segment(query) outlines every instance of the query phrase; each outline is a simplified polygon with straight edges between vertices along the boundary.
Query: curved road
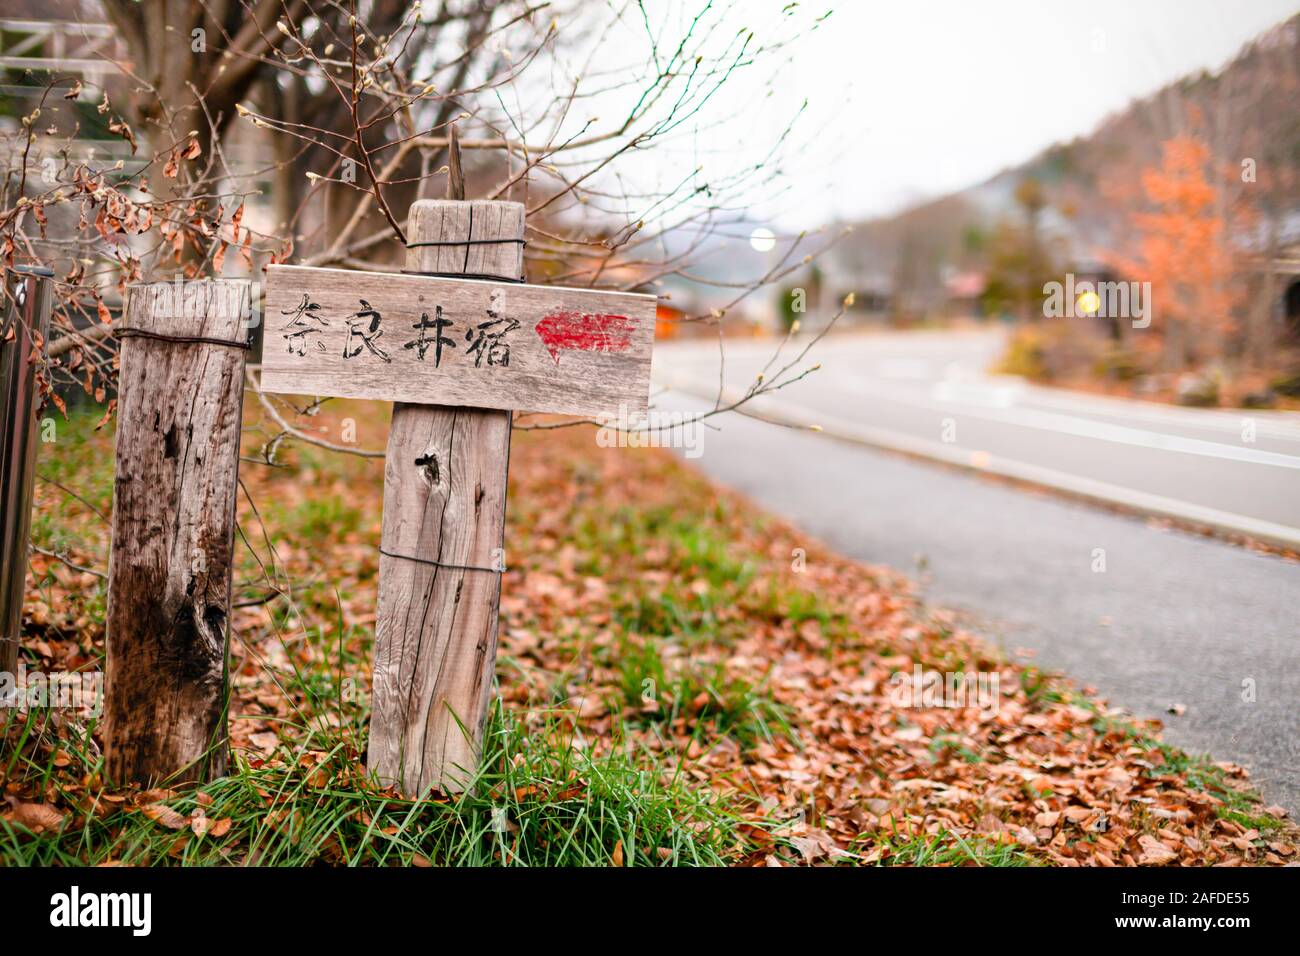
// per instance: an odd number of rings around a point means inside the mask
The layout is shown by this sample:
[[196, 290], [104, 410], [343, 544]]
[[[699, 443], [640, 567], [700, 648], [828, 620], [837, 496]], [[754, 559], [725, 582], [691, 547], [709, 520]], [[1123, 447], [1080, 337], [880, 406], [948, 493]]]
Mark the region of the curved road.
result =
[[[965, 612], [966, 623], [1011, 650], [1033, 649], [1038, 665], [1062, 670], [1137, 715], [1164, 719], [1167, 739], [1186, 749], [1246, 765], [1266, 799], [1300, 812], [1300, 564], [1074, 501], [881, 451], [873, 443], [962, 464], [1077, 487], [1088, 495], [1255, 529], [1284, 541], [1300, 539], [1300, 415], [1182, 409], [1050, 390], [982, 373], [1002, 342], [998, 332], [892, 333], [831, 337], [816, 346], [806, 361], [824, 363], [820, 371], [751, 409], [796, 422], [816, 421], [843, 439], [727, 414], [701, 433], [694, 464], [854, 558], [890, 565], [918, 576], [928, 601]], [[701, 410], [710, 407], [719, 382], [717, 343], [663, 343], [655, 353], [656, 409]], [[748, 340], [727, 344], [724, 380], [728, 390], [747, 387], [772, 354], [775, 343]]]

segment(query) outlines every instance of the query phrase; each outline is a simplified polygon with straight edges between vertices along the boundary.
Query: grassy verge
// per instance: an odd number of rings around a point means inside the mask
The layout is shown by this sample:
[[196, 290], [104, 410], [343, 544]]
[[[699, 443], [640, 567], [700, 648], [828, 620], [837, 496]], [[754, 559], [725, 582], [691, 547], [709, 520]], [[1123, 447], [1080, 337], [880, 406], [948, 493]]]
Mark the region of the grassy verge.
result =
[[[1124, 865], [1279, 863], [1295, 857], [1295, 829], [1244, 790], [1241, 771], [1192, 758], [1160, 742], [1156, 728], [1128, 720], [1056, 677], [1020, 666], [912, 598], [905, 579], [843, 560], [656, 451], [599, 449], [589, 429], [518, 434], [514, 443], [498, 670], [500, 703], [492, 712], [481, 771], [468, 796], [405, 800], [366, 778], [364, 756], [382, 488], [382, 463], [298, 445], [282, 450], [278, 467], [243, 467], [231, 663], [231, 772], [199, 788], [113, 789], [102, 778], [96, 719], [66, 711], [9, 711], [0, 760], [6, 803], [0, 816], [0, 861], [11, 864], [516, 865]], [[24, 666], [48, 673], [102, 668], [106, 515], [111, 505], [111, 438], [86, 417], [60, 424], [59, 441], [42, 449], [33, 542], [58, 558], [36, 553], [25, 612]], [[909, 706], [897, 700], [899, 682], [920, 670], [997, 677], [995, 696], [980, 706]], [[355, 429], [359, 447], [382, 447], [386, 424], [378, 405], [342, 403], [310, 417], [310, 427], [329, 441]], [[250, 413], [244, 454], [254, 457], [268, 434]]]
[[[19, 778], [45, 780], [45, 815], [22, 809], [0, 820], [0, 856], [9, 865], [105, 864], [256, 865], [268, 866], [341, 865], [602, 866], [617, 862], [627, 865], [720, 865], [735, 848], [737, 820], [709, 796], [642, 764], [630, 748], [596, 756], [577, 746], [572, 730], [560, 721], [529, 731], [498, 704], [488, 723], [483, 764], [467, 795], [454, 800], [435, 794], [409, 801], [372, 785], [361, 770], [354, 736], [304, 729], [293, 746], [280, 747], [267, 759], [238, 750], [229, 775], [186, 791], [115, 792], [100, 785], [98, 761], [89, 748], [62, 741], [56, 759], [38, 763], [24, 756], [10, 772]], [[73, 779], [58, 766], [70, 760], [89, 770], [88, 778]], [[42, 733], [34, 712], [22, 730]]]

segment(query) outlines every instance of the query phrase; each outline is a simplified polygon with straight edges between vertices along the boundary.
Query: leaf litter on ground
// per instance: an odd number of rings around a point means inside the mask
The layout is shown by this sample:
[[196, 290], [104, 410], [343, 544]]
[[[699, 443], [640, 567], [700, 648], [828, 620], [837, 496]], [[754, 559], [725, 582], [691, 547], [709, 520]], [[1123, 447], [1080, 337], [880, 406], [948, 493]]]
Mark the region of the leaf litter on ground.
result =
[[[95, 719], [38, 709], [9, 715], [0, 765], [6, 801], [0, 815], [0, 857], [11, 863], [261, 863], [687, 865], [1016, 865], [1127, 866], [1285, 864], [1296, 860], [1297, 830], [1280, 807], [1262, 807], [1239, 767], [1187, 755], [1160, 741], [1160, 722], [1135, 720], [1064, 678], [1018, 660], [920, 600], [906, 577], [852, 562], [695, 473], [664, 450], [598, 448], [593, 428], [518, 432], [512, 450], [498, 664], [499, 701], [491, 716], [482, 775], [469, 796], [406, 800], [367, 777], [364, 756], [382, 494], [382, 464], [302, 445], [280, 450], [278, 466], [242, 469], [231, 665], [231, 774], [198, 790], [116, 789], [103, 781]], [[80, 568], [106, 568], [107, 530], [92, 505], [106, 512], [111, 488], [111, 438], [82, 428], [78, 477], [99, 491], [80, 504], [51, 484], [38, 485], [35, 529], [65, 561], [35, 552], [24, 611], [24, 657], [33, 671], [88, 671], [102, 667], [104, 583]], [[901, 706], [897, 692], [917, 670], [996, 678], [997, 697], [981, 706]], [[375, 448], [387, 426], [376, 405], [338, 403], [310, 419], [324, 437], [350, 416]], [[255, 419], [246, 424], [245, 456], [255, 457], [264, 438]]]

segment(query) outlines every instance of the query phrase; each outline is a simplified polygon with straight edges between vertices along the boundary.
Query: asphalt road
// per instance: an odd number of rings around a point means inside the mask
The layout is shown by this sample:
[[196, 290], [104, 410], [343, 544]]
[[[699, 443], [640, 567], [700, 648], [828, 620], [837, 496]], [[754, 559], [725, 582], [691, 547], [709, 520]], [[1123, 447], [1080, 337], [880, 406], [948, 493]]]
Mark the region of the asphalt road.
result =
[[[1166, 721], [1166, 738], [1186, 749], [1246, 765], [1266, 798], [1300, 814], [1300, 564], [1050, 494], [1032, 491], [820, 434], [728, 414], [700, 434], [693, 464], [853, 558], [892, 566], [917, 576], [928, 601], [963, 612], [967, 624], [1011, 650], [1032, 649], [1039, 666], [1062, 670], [1133, 713]], [[757, 408], [802, 420], [823, 418], [895, 447], [912, 444], [967, 463], [1014, 462], [1055, 475], [1080, 476], [1096, 488], [1255, 521], [1288, 533], [1300, 528], [1300, 415], [1163, 408], [1035, 388], [981, 373], [1000, 346], [996, 334], [913, 333], [827, 338], [808, 357], [824, 368]], [[697, 396], [719, 383], [717, 344], [671, 343], [656, 348], [655, 385], [676, 384], [654, 400], [660, 410], [702, 410], [713, 405]], [[730, 387], [746, 387], [771, 355], [774, 342], [727, 344], [724, 381]], [[1245, 418], [1251, 418], [1255, 441], [1242, 441]]]

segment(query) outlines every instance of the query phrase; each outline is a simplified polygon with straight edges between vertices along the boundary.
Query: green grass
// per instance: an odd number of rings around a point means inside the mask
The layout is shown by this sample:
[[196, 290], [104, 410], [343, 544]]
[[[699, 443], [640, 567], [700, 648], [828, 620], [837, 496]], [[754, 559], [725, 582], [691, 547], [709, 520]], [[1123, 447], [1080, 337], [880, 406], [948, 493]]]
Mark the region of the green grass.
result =
[[[105, 516], [111, 511], [113, 490], [112, 453], [105, 454], [102, 441], [91, 440], [102, 414], [101, 409], [72, 406], [67, 420], [53, 407], [46, 408], [37, 429], [36, 487], [50, 504], [32, 510], [30, 540], [35, 546], [60, 554], [75, 550], [96, 554], [105, 552], [99, 563], [101, 572], [106, 566], [107, 524], [100, 524], [97, 517], [80, 518], [95, 509]], [[112, 423], [104, 426], [111, 433]], [[96, 530], [104, 540], [97, 540]]]
[[1218, 807], [1215, 814], [1220, 818], [1229, 820], [1248, 830], [1255, 829], [1265, 833], [1285, 829], [1286, 821], [1267, 813], [1249, 813], [1224, 807]]
[[[103, 415], [101, 408], [72, 408], [66, 421], [56, 409], [50, 407], [44, 411], [37, 432], [37, 473], [75, 491], [106, 515], [112, 506], [113, 472], [111, 455], [105, 456], [100, 442], [91, 440]], [[71, 499], [66, 499], [61, 507], [85, 508]], [[103, 427], [111, 433], [114, 422], [110, 421]], [[54, 441], [45, 442], [47, 433]]]
[[651, 638], [636, 642], [625, 635], [618, 645], [613, 664], [619, 671], [623, 699], [620, 703], [633, 710], [639, 723], [674, 723], [683, 717], [699, 737], [731, 736], [742, 748], [749, 748], [761, 741], [770, 741], [778, 734], [794, 739], [787, 709], [771, 698], [762, 687], [740, 677], [728, 676], [724, 664], [704, 665], [689, 664], [675, 669], [665, 659], [663, 643]]
[[817, 621], [828, 636], [843, 636], [848, 622], [847, 616], [832, 609], [821, 595], [814, 591], [803, 587], [789, 585], [783, 579], [773, 577], [766, 588], [759, 589], [757, 595], [747, 597], [745, 603], [746, 609], [776, 622], [787, 621], [797, 626], [809, 621]]
[[1061, 687], [1055, 675], [1045, 673], [1035, 667], [1029, 666], [1020, 671], [1020, 684], [1028, 699], [1031, 706], [1035, 709], [1045, 709], [1051, 704], [1061, 703], [1067, 700], [1070, 693]]
[[[754, 556], [737, 557], [724, 523], [732, 518], [725, 504], [716, 503], [699, 514], [683, 514], [679, 508], [621, 506], [610, 512], [594, 504], [576, 510], [574, 545], [583, 558], [578, 571], [618, 582], [621, 571], [646, 559], [671, 571], [674, 586], [662, 591], [613, 585], [612, 618], [617, 638], [612, 646], [595, 651], [598, 660], [618, 673], [622, 699], [610, 703], [617, 709], [630, 708], [634, 726], [673, 725], [683, 721], [701, 739], [729, 736], [746, 749], [780, 735], [793, 736], [787, 712], [761, 686], [727, 673], [723, 664], [679, 663], [697, 644], [726, 644], [742, 636], [747, 624], [735, 611], [760, 569]], [[807, 591], [796, 591], [801, 620], [815, 618], [830, 621], [833, 616]], [[581, 475], [572, 476], [581, 485]]]
[[796, 626], [815, 620], [823, 636], [832, 643], [850, 638], [849, 620], [813, 589], [789, 584], [774, 574], [766, 587], [752, 590], [751, 585], [764, 569], [755, 555], [738, 557], [723, 521], [731, 519], [725, 505], [716, 504], [699, 515], [683, 515], [679, 510], [663, 507], [636, 508], [624, 505], [610, 514], [597, 507], [580, 510], [576, 521], [575, 546], [585, 557], [578, 567], [581, 573], [610, 577], [630, 558], [643, 561], [648, 554], [660, 559], [653, 562], [671, 571], [675, 585], [666, 591], [620, 588], [615, 591], [613, 612], [616, 625], [625, 632], [691, 642], [727, 642], [744, 636], [747, 615]]
[[878, 833], [871, 835], [871, 847], [876, 848], [887, 848], [889, 853], [881, 857], [876, 866], [975, 866], [1008, 867], [1042, 866], [1042, 862], [1017, 845], [996, 842], [978, 837], [965, 838], [951, 831], [941, 830], [936, 835], [907, 835]]
[[335, 496], [307, 497], [288, 508], [274, 505], [269, 509], [268, 521], [273, 521], [279, 532], [289, 540], [302, 544], [328, 537], [337, 537], [356, 531], [360, 526], [363, 519], [361, 511]]
[[575, 514], [574, 545], [587, 556], [578, 568], [584, 574], [601, 575], [620, 559], [634, 556], [641, 558], [649, 552], [664, 552], [664, 566], [672, 568], [678, 573], [705, 580], [714, 589], [741, 590], [753, 579], [757, 569], [752, 559], [735, 557], [734, 547], [725, 535], [720, 520], [726, 516], [722, 505], [715, 505], [713, 515], [684, 514], [671, 507], [638, 508], [623, 506], [610, 513], [597, 504]]
[[[647, 755], [616, 746], [596, 755], [577, 745], [558, 717], [529, 729], [497, 705], [490, 714], [483, 765], [467, 794], [457, 799], [403, 801], [356, 778], [355, 738], [345, 732], [307, 732], [296, 746], [256, 765], [241, 756], [229, 775], [164, 801], [185, 818], [200, 809], [209, 821], [232, 820], [222, 837], [197, 836], [188, 828], [171, 830], [137, 810], [118, 810], [103, 818], [88, 812], [68, 819], [59, 834], [34, 835], [18, 824], [0, 820], [0, 861], [5, 865], [93, 865], [110, 861], [142, 865], [254, 864], [271, 866], [336, 865], [608, 866], [619, 851], [626, 866], [723, 866], [738, 843], [735, 818], [715, 797], [665, 773]], [[28, 780], [38, 775], [57, 790], [60, 778], [52, 769], [29, 764], [21, 769]], [[65, 800], [90, 808], [91, 795], [64, 793]], [[93, 763], [93, 755], [82, 749], [72, 756]]]
[[935, 734], [932, 738], [928, 748], [932, 760], [937, 762], [941, 757], [950, 754], [968, 763], [981, 763], [985, 759], [982, 755], [961, 743], [960, 738], [950, 733], [943, 732]]

